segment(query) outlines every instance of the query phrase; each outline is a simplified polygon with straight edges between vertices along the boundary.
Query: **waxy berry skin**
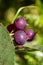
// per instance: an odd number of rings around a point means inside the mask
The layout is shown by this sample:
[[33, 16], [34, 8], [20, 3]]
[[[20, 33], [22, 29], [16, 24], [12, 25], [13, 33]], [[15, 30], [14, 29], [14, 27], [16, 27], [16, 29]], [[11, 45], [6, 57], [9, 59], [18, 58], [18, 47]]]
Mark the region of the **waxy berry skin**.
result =
[[18, 45], [23, 45], [26, 41], [26, 35], [24, 31], [18, 30], [20, 31], [16, 31], [14, 34], [14, 39]]
[[14, 22], [15, 27], [20, 30], [23, 30], [26, 26], [26, 19], [23, 17], [19, 17], [21, 18], [17, 18]]
[[15, 28], [14, 24], [9, 24], [7, 27], [8, 32], [9, 30], [9, 34], [12, 30], [16, 29]]
[[32, 41], [34, 39], [35, 35], [36, 34], [34, 30], [30, 28], [31, 29], [27, 29], [26, 32], [26, 36], [28, 41]]

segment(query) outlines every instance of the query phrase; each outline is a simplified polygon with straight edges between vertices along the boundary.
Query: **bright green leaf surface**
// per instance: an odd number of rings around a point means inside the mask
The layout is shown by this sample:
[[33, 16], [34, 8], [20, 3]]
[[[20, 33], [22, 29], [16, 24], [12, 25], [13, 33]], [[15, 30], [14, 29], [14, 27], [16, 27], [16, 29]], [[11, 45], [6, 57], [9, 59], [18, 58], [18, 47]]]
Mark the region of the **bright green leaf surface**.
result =
[[7, 30], [6, 29], [1, 23], [0, 25], [0, 65], [14, 65], [14, 46], [12, 41]]

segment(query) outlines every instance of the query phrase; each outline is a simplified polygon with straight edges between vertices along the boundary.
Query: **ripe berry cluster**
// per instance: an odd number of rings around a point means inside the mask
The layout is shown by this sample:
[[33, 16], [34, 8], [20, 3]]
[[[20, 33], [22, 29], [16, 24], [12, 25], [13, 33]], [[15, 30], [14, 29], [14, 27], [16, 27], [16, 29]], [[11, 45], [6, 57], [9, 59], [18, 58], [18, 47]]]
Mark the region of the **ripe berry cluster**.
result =
[[[7, 28], [8, 31], [14, 33], [14, 35], [13, 36], [15, 41], [17, 45], [23, 45], [28, 39], [28, 41], [32, 41], [34, 39], [35, 35], [35, 31], [33, 29], [29, 28], [30, 29], [25, 29], [27, 25], [26, 19], [24, 17], [20, 17], [16, 19], [13, 24], [8, 25]], [[24, 32], [24, 30], [25, 30], [25, 31]]]

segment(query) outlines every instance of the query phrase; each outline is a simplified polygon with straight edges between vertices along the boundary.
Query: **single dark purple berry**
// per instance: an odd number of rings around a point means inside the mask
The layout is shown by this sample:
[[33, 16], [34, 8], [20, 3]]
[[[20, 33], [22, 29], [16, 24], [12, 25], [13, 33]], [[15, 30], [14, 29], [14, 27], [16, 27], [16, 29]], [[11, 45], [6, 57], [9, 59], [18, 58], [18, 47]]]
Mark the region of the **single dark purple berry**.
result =
[[24, 31], [18, 30], [20, 31], [16, 31], [14, 34], [14, 38], [15, 42], [19, 45], [23, 45], [26, 41], [26, 35]]
[[28, 41], [32, 41], [34, 38], [36, 33], [35, 32], [33, 29], [27, 29], [26, 32], [26, 36]]
[[15, 27], [20, 30], [23, 30], [26, 26], [26, 19], [23, 17], [19, 17], [21, 18], [17, 18], [14, 22]]
[[10, 24], [7, 26], [7, 30], [9, 31], [10, 34], [11, 31], [15, 30], [15, 28], [14, 24]]

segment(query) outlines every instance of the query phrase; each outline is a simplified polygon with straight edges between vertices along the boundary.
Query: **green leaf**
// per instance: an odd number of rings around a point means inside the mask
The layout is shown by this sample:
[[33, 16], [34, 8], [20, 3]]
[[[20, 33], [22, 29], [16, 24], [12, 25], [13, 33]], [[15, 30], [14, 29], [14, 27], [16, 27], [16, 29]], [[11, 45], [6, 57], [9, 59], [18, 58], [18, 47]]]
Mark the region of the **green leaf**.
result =
[[14, 52], [15, 52], [13, 43], [11, 37], [10, 37], [8, 32], [5, 27], [1, 24], [0, 25], [0, 65], [14, 65]]

